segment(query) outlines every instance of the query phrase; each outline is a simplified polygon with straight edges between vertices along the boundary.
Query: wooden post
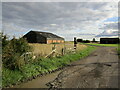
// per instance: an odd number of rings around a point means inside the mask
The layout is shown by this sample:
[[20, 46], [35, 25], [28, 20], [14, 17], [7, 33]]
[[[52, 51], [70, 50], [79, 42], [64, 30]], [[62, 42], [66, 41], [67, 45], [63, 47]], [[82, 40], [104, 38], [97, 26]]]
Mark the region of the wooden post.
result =
[[64, 48], [62, 48], [62, 57], [64, 54]]
[[74, 38], [74, 47], [75, 51], [77, 47], [77, 41], [75, 36]]
[[64, 40], [64, 49], [63, 47], [64, 55], [66, 53], [66, 49], [65, 42]]
[[52, 50], [55, 50], [56, 49], [56, 45], [54, 43], [54, 47], [53, 45]]

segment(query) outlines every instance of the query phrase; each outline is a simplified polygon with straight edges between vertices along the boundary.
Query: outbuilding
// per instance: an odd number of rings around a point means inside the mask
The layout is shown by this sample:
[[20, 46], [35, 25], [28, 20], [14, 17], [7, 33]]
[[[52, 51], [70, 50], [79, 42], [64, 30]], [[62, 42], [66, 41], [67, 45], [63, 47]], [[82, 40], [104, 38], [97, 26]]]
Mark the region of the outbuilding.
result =
[[118, 44], [119, 42], [119, 38], [100, 38], [100, 43], [103, 44]]
[[64, 38], [51, 33], [47, 32], [33, 31], [28, 32], [25, 36], [24, 34], [23, 38], [26, 38], [29, 43], [41, 43], [45, 44], [56, 43], [64, 43]]

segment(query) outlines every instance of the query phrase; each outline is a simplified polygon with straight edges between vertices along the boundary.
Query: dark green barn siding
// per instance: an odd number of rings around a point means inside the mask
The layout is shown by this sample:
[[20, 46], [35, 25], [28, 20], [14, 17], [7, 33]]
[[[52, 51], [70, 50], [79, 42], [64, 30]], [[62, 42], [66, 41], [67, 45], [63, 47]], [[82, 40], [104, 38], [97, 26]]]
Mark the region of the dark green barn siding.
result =
[[100, 38], [100, 43], [103, 44], [118, 44], [119, 42], [119, 38]]

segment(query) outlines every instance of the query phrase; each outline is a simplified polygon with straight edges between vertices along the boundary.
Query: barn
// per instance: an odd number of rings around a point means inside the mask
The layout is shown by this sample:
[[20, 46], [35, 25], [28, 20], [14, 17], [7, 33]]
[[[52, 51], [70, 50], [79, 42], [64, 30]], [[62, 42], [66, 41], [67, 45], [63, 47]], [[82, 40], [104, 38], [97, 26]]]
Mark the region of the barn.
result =
[[64, 38], [61, 37], [51, 33], [45, 32], [35, 31], [31, 31], [29, 32], [22, 37], [25, 38], [26, 38], [29, 43], [41, 43], [45, 44], [56, 43], [64, 43]]
[[118, 44], [119, 42], [119, 38], [100, 38], [100, 43], [103, 44]]

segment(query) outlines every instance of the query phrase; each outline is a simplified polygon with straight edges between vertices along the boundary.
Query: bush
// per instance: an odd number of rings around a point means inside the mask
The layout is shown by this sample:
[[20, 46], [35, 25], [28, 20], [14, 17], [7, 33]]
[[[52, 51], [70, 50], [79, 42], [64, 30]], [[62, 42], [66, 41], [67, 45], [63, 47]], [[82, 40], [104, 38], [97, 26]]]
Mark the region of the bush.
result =
[[83, 43], [90, 43], [90, 41], [88, 40], [83, 40]]
[[8, 39], [6, 35], [2, 35], [2, 56], [3, 66], [10, 69], [14, 70], [15, 69], [20, 69], [21, 66], [24, 62], [24, 58], [22, 57], [21, 56], [25, 53], [30, 51], [31, 49], [31, 48], [28, 44], [26, 40], [23, 38], [16, 39], [15, 36], [13, 39], [9, 40]]

